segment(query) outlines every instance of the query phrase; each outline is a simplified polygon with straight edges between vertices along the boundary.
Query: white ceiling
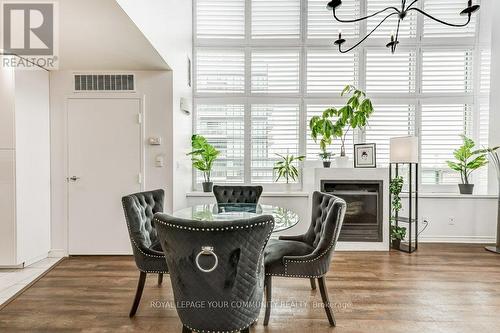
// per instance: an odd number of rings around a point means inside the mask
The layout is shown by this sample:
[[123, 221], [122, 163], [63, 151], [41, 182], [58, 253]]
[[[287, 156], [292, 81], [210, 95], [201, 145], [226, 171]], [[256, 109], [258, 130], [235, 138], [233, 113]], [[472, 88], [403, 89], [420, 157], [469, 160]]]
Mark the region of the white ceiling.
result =
[[59, 0], [59, 70], [168, 70], [169, 66], [117, 3], [113, 0]]

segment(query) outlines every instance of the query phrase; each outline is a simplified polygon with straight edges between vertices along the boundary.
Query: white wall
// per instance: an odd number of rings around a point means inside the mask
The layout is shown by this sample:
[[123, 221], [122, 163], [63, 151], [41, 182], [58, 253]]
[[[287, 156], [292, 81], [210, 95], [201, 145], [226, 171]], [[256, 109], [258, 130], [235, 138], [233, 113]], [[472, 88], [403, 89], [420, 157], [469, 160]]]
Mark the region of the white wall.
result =
[[[144, 98], [145, 106], [145, 139], [144, 143], [145, 151], [145, 189], [151, 189], [163, 188], [166, 192], [166, 198], [165, 209], [169, 212], [172, 208], [172, 193], [173, 173], [171, 161], [173, 150], [173, 142], [171, 138], [173, 126], [171, 103], [172, 97], [172, 73], [168, 71], [132, 71], [136, 76], [136, 93], [89, 94], [73, 93], [73, 71], [58, 71], [50, 74], [51, 138], [51, 150], [52, 204], [52, 247], [53, 255], [66, 255], [68, 246], [67, 239], [68, 232], [67, 209], [67, 176], [66, 102], [67, 97], [76, 95], [91, 97], [95, 96], [110, 97], [131, 96]], [[159, 146], [149, 146], [146, 141], [150, 136], [159, 136], [163, 138], [163, 144]], [[158, 154], [164, 156], [165, 165], [162, 169], [155, 166], [155, 159]], [[109, 129], [111, 134], [113, 129]]]
[[192, 132], [192, 117], [185, 114], [180, 110], [180, 101], [181, 97], [191, 100], [192, 96], [191, 87], [188, 86], [188, 59], [192, 53], [192, 1], [186, 0], [117, 0], [118, 3], [163, 57], [172, 70], [173, 80], [173, 94], [172, 105], [174, 129], [172, 133], [173, 147], [173, 170], [174, 174], [173, 181], [173, 208], [177, 209], [186, 206], [186, 193], [190, 191], [192, 187], [191, 163], [186, 154], [190, 148], [190, 139]]
[[0, 68], [0, 210], [2, 214], [0, 221], [0, 260], [2, 265], [16, 266], [24, 263], [27, 264], [46, 257], [50, 248], [50, 154], [49, 131], [49, 86], [48, 73], [43, 70], [17, 71]]
[[50, 141], [49, 118], [49, 73], [44, 70], [31, 70], [29, 71], [16, 71], [15, 78], [15, 100], [16, 108], [15, 112], [16, 124], [15, 132], [16, 140], [16, 202], [17, 238], [19, 246], [18, 261], [29, 261], [46, 257], [50, 249], [50, 193], [51, 189], [50, 178]]

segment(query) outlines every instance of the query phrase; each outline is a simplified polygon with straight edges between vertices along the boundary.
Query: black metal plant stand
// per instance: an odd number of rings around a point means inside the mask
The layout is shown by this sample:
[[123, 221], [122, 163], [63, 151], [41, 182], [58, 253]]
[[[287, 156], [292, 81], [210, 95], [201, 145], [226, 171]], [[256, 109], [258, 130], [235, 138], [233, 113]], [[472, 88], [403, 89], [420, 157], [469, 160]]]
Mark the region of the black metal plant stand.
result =
[[[403, 167], [407, 167], [408, 170], [407, 175], [408, 186], [407, 187], [407, 191], [402, 190], [401, 194], [406, 194], [408, 197], [407, 205], [402, 205], [407, 208], [408, 216], [401, 216], [399, 212], [394, 215], [394, 222], [397, 228], [398, 227], [403, 224], [407, 229], [407, 240], [401, 242], [400, 247], [395, 249], [407, 253], [414, 253], [418, 248], [418, 199], [419, 201], [418, 192], [418, 170], [419, 166], [418, 163], [391, 163], [389, 166], [389, 178], [391, 182], [394, 178], [399, 177]], [[392, 194], [389, 192], [389, 211], [392, 215]], [[406, 198], [402, 198], [403, 201]]]

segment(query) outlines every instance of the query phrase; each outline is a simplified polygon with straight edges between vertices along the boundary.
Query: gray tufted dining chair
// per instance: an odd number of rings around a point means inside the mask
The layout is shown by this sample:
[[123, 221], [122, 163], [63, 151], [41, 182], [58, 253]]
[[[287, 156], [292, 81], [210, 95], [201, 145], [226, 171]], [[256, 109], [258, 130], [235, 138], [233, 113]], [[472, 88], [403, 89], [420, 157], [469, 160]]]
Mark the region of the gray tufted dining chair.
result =
[[144, 192], [128, 195], [122, 198], [122, 202], [136, 265], [140, 272], [138, 284], [133, 304], [128, 317], [132, 317], [135, 315], [141, 299], [146, 279], [148, 273], [158, 274], [158, 284], [162, 285], [163, 275], [168, 273], [168, 269], [163, 252], [159, 243], [156, 230], [152, 222], [155, 213], [163, 212], [164, 202], [164, 191], [160, 189], [152, 191]]
[[[250, 219], [230, 221], [197, 221], [180, 219], [164, 214], [156, 214], [154, 220], [160, 241], [170, 270], [169, 274], [176, 304], [178, 314], [183, 325], [183, 332], [249, 332], [249, 327], [258, 319], [264, 288], [264, 249], [274, 227], [274, 220], [272, 216], [261, 215]], [[182, 306], [184, 303], [192, 306]]]
[[263, 191], [263, 186], [221, 186], [215, 185], [213, 188], [213, 192], [216, 199], [217, 204], [236, 203], [242, 203], [257, 204], [261, 195]]
[[346, 207], [345, 201], [332, 195], [318, 192], [314, 192], [312, 202], [312, 219], [309, 229], [305, 234], [297, 236], [280, 236], [278, 240], [270, 239], [265, 251], [266, 289], [266, 309], [264, 325], [268, 324], [270, 316], [272, 292], [272, 276], [296, 278], [306, 278], [311, 280], [311, 288], [315, 289], [315, 279], [317, 279], [325, 309], [330, 325], [335, 327], [335, 320], [331, 309], [324, 277], [329, 270], [331, 260], [340, 232], [343, 223]]

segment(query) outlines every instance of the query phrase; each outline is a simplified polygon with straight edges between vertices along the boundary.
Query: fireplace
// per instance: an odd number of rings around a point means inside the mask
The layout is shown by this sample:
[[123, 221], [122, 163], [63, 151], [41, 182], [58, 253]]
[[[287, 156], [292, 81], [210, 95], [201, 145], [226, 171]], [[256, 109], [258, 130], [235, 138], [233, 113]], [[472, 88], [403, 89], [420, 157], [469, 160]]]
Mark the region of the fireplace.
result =
[[335, 195], [345, 200], [347, 204], [345, 217], [339, 240], [345, 242], [381, 242], [383, 238], [383, 181], [371, 180], [321, 180], [321, 191]]

